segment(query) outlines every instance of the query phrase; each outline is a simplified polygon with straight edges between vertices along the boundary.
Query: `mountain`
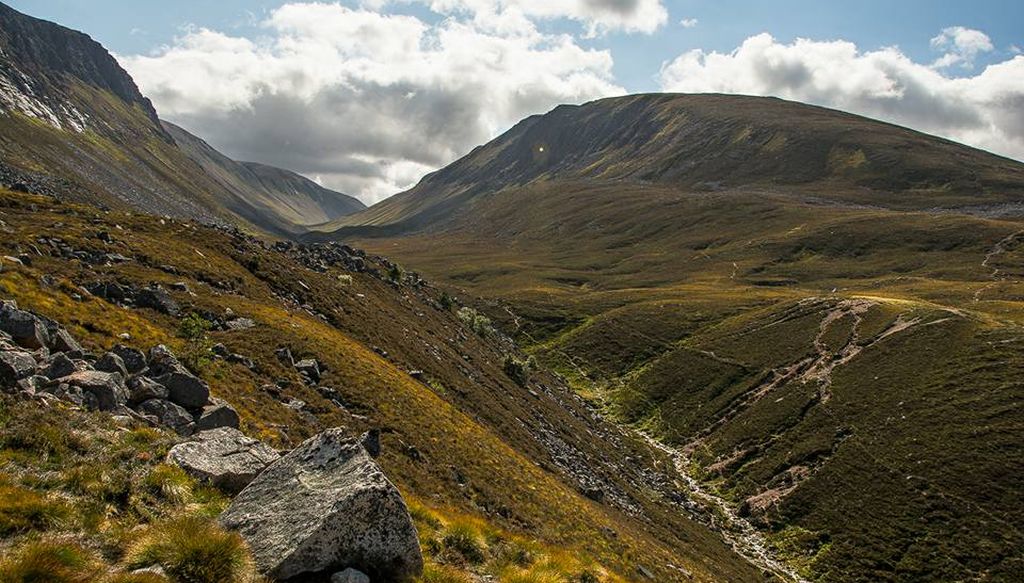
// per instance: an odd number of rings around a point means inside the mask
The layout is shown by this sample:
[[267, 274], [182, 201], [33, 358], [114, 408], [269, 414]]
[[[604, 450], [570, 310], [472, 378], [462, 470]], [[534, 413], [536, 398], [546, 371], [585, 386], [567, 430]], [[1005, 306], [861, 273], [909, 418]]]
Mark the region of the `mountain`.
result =
[[0, 3], [0, 181], [36, 192], [109, 207], [223, 223], [240, 221], [254, 229], [287, 236], [302, 229], [302, 225], [330, 220], [363, 207], [355, 199], [320, 188], [289, 172], [236, 164], [179, 129], [164, 129], [150, 101], [142, 95], [131, 78], [102, 46], [82, 33], [27, 16]]
[[298, 231], [310, 225], [323, 223], [367, 208], [358, 199], [327, 189], [296, 173], [263, 164], [234, 161], [211, 147], [206, 142], [174, 124], [163, 122], [164, 128], [183, 152], [198, 165], [225, 191], [233, 195], [229, 210], [251, 222], [268, 226], [272, 220], [276, 229], [283, 231]]
[[414, 267], [455, 294], [484, 297], [480, 308], [514, 336], [537, 361], [563, 375], [579, 394], [613, 418], [657, 438], [702, 490], [724, 501], [724, 516], [747, 520], [777, 558], [812, 581], [887, 581], [1014, 580], [1024, 558], [1018, 525], [1024, 517], [1021, 447], [1024, 442], [1024, 388], [1019, 381], [1024, 359], [1024, 164], [918, 132], [827, 109], [765, 98], [712, 95], [639, 95], [559, 108], [529, 119], [397, 196], [339, 221], [310, 240], [341, 238]]
[[504, 134], [421, 181], [414, 188], [384, 201], [365, 213], [339, 220], [335, 226], [370, 226], [403, 233], [458, 215], [462, 206], [486, 194], [509, 188], [560, 181], [583, 181], [587, 183], [653, 185], [709, 192], [755, 188], [776, 189], [832, 201], [906, 209], [1002, 204], [1021, 200], [1024, 171], [1017, 162], [904, 128], [837, 111], [770, 98], [723, 95], [650, 94], [605, 99], [577, 106], [563, 105], [546, 114], [526, 118]]

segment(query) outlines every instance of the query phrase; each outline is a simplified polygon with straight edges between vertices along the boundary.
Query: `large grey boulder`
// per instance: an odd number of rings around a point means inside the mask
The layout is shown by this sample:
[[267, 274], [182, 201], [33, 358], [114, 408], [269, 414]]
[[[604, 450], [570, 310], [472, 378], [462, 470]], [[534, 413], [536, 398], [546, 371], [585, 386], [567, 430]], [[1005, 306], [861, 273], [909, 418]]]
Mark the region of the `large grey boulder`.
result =
[[124, 378], [128, 378], [129, 374], [124, 362], [119, 355], [112, 352], [106, 352], [94, 365], [94, 369], [97, 370], [107, 372], [119, 372]]
[[51, 360], [47, 366], [43, 371], [44, 375], [52, 379], [64, 377], [76, 372], [89, 369], [84, 361], [76, 361], [71, 359], [64, 353], [57, 353]]
[[423, 564], [416, 531], [401, 495], [355, 438], [347, 437], [341, 429], [331, 429], [311, 438], [266, 469], [236, 497], [220, 519], [226, 527], [237, 530], [249, 544], [259, 571], [273, 579], [285, 580], [303, 573], [329, 574], [350, 567], [367, 573], [373, 580], [402, 582], [421, 574]]
[[183, 368], [174, 371], [152, 379], [167, 388], [170, 401], [187, 408], [197, 408], [202, 407], [208, 403], [210, 394], [209, 386], [203, 381]]
[[85, 352], [82, 347], [78, 342], [68, 331], [59, 327], [56, 331], [50, 334], [50, 341], [49, 348], [56, 353], [65, 353], [79, 357]]
[[21, 346], [33, 350], [46, 347], [49, 341], [49, 337], [45, 322], [30, 312], [18, 309], [9, 303], [0, 305], [0, 330], [8, 333], [15, 342]]
[[231, 494], [236, 494], [244, 488], [261, 472], [270, 464], [278, 460], [280, 456], [276, 451], [263, 443], [246, 436], [236, 429], [227, 426], [215, 429], [196, 433], [191, 440], [174, 446], [167, 455], [168, 461], [180, 467], [195, 478], [209, 483]]
[[67, 385], [81, 389], [82, 393], [90, 395], [94, 398], [87, 401], [90, 405], [94, 404], [96, 408], [106, 411], [110, 411], [127, 402], [128, 391], [124, 383], [123, 377], [118, 373], [112, 373], [90, 370], [78, 371], [64, 377], [51, 381], [51, 386]]
[[147, 366], [147, 359], [142, 351], [119, 344], [111, 348], [110, 352], [120, 357], [129, 373], [132, 374], [137, 374], [143, 371]]
[[135, 408], [138, 413], [156, 418], [160, 424], [169, 427], [181, 435], [192, 435], [194, 428], [193, 418], [188, 411], [172, 402], [166, 400], [153, 398], [141, 403]]
[[129, 379], [128, 383], [129, 397], [129, 405], [134, 406], [151, 399], [167, 399], [169, 395], [169, 391], [166, 387], [147, 377], [143, 376], [136, 376]]

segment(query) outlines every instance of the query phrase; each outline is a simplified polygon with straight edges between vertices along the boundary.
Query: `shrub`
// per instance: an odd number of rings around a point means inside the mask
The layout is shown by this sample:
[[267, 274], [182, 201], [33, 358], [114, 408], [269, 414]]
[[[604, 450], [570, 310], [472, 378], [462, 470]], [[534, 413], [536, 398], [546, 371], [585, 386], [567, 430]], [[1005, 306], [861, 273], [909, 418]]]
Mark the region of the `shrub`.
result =
[[391, 282], [398, 283], [400, 282], [403, 276], [402, 268], [399, 265], [395, 264], [388, 270], [388, 277]]
[[443, 310], [449, 311], [455, 306], [455, 299], [446, 292], [442, 292], [439, 299], [439, 302]]
[[524, 388], [529, 380], [533, 364], [532, 358], [524, 361], [511, 355], [507, 355], [504, 360], [503, 369], [506, 375], [518, 385]]
[[93, 555], [78, 545], [69, 542], [37, 541], [28, 544], [0, 562], [0, 580], [4, 583], [99, 583], [101, 570]]
[[225, 531], [212, 520], [193, 516], [186, 516], [156, 524], [148, 528], [126, 554], [125, 564], [127, 568], [132, 569], [158, 565], [173, 579], [189, 583], [247, 583], [258, 580], [246, 545], [237, 533]]
[[473, 308], [467, 306], [460, 309], [457, 313], [457, 317], [467, 326], [480, 336], [485, 337], [489, 336], [495, 332], [490, 319], [483, 315]]
[[209, 363], [211, 359], [212, 342], [209, 338], [208, 333], [212, 326], [210, 322], [198, 314], [192, 313], [179, 321], [178, 336], [184, 339], [186, 343], [181, 359], [184, 364], [194, 371], [199, 371]]

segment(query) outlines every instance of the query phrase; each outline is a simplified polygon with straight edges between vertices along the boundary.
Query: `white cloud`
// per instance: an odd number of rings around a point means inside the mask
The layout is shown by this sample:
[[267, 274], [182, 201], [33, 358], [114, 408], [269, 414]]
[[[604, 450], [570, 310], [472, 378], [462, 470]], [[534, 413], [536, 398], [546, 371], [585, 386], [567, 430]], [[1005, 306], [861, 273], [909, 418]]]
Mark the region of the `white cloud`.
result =
[[696, 18], [683, 18], [679, 24], [684, 28], [694, 28], [699, 24], [699, 20]]
[[[817, 41], [800, 39], [788, 44], [779, 42], [766, 33], [746, 39], [740, 47], [729, 53], [690, 51], [663, 65], [659, 76], [663, 90], [686, 92], [716, 92], [776, 96], [840, 109], [908, 126], [1019, 159], [1024, 159], [1024, 55], [988, 67], [973, 77], [950, 77], [930, 65], [915, 62], [894, 47], [862, 52], [852, 43], [844, 41]], [[985, 44], [976, 41], [972, 46], [981, 51]]]
[[255, 41], [205, 29], [190, 31], [153, 55], [119, 57], [162, 116], [184, 126], [236, 158], [282, 166], [321, 179], [327, 185], [374, 202], [411, 185], [425, 173], [451, 161], [527, 115], [548, 110], [556, 104], [624, 93], [612, 80], [610, 52], [581, 48], [570, 35], [541, 33], [529, 19], [494, 21], [485, 27], [473, 19], [449, 17], [433, 25], [414, 17], [344, 7], [335, 3], [287, 4], [272, 12], [264, 23], [266, 38]]
[[550, 19], [565, 18], [584, 23], [590, 36], [619, 31], [633, 33], [652, 33], [666, 23], [668, 14], [661, 0], [420, 0], [429, 4], [432, 10], [442, 14], [465, 13], [473, 15], [477, 23], [483, 24], [496, 21], [516, 21], [520, 23], [530, 19]]
[[958, 64], [965, 68], [973, 67], [975, 58], [981, 53], [994, 51], [994, 46], [990, 38], [984, 33], [978, 30], [966, 28], [961, 26], [944, 28], [940, 34], [931, 39], [931, 46], [935, 49], [947, 52], [933, 63], [934, 67], [943, 68]]

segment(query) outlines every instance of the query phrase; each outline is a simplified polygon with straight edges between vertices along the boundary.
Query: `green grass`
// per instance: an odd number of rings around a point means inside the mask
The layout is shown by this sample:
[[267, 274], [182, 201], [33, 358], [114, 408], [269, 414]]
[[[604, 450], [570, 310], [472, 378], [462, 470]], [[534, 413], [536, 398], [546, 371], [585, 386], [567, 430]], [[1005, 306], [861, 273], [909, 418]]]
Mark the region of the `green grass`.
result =
[[246, 545], [239, 534], [225, 531], [209, 518], [184, 516], [157, 523], [147, 527], [127, 551], [124, 564], [128, 570], [154, 566], [159, 566], [174, 579], [191, 583], [253, 583], [259, 580]]

